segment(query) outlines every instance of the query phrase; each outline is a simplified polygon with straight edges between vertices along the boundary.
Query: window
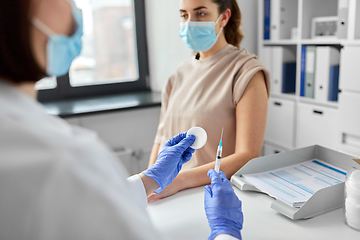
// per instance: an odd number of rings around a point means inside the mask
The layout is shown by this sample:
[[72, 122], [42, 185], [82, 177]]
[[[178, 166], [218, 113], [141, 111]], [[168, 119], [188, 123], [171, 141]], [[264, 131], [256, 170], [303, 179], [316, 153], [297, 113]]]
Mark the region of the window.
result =
[[55, 89], [57, 86], [56, 77], [47, 77], [49, 78], [45, 78], [37, 82], [35, 88], [38, 90], [42, 90]]
[[71, 98], [86, 97], [97, 95], [112, 94], [131, 91], [139, 91], [148, 89], [146, 79], [148, 75], [147, 51], [146, 44], [144, 0], [73, 0], [82, 11], [84, 26], [84, 33], [82, 38], [83, 46], [81, 54], [73, 62], [68, 74], [58, 78], [47, 78], [40, 81], [37, 86], [40, 101], [47, 101]]

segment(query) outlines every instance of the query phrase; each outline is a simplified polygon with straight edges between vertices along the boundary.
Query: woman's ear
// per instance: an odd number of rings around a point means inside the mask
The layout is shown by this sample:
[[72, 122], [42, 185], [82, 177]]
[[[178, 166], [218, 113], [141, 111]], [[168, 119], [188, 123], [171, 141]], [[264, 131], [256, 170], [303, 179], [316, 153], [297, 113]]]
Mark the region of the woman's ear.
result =
[[231, 17], [231, 11], [230, 9], [226, 9], [222, 14], [222, 16], [220, 22], [220, 26], [221, 28], [225, 28], [225, 27], [228, 23]]

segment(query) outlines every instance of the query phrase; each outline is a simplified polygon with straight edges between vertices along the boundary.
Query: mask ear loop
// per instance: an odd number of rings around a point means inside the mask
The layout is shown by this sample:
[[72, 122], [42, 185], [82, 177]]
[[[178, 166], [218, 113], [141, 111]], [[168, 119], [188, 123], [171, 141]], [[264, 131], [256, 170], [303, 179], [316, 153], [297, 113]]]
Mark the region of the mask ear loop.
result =
[[221, 17], [222, 17], [222, 14], [220, 14], [220, 15], [216, 22], [215, 21], [215, 25], [219, 22]]
[[[215, 22], [214, 27], [215, 27], [220, 20], [220, 19], [222, 16], [222, 15], [221, 13], [217, 21]], [[223, 27], [221, 27], [219, 32], [217, 36], [218, 38], [221, 33], [223, 29]]]
[[36, 27], [46, 35], [49, 37], [52, 35], [56, 35], [57, 34], [42, 22], [38, 19], [36, 18], [32, 18], [31, 20], [32, 24]]

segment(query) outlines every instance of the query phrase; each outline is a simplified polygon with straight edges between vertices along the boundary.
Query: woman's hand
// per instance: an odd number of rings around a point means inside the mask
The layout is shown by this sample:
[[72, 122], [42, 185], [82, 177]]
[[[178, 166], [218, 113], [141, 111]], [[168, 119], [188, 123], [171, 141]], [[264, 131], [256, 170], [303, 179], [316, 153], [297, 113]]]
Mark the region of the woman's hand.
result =
[[[182, 190], [183, 190], [182, 185], [183, 185], [181, 180], [178, 175], [171, 184], [164, 188], [163, 192], [158, 194], [154, 193], [148, 196], [148, 202], [150, 203], [169, 196], [173, 195]], [[179, 176], [181, 174], [180, 172]]]

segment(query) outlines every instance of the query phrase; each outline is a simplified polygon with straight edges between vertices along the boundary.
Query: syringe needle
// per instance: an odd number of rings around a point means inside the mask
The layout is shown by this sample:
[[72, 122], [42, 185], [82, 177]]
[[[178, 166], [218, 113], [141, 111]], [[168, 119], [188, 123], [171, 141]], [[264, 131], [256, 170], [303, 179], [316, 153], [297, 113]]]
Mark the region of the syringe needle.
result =
[[220, 168], [221, 159], [222, 155], [222, 145], [223, 129], [225, 128], [222, 128], [221, 138], [220, 141], [217, 151], [215, 163], [215, 168], [214, 168], [217, 173], [219, 172]]

